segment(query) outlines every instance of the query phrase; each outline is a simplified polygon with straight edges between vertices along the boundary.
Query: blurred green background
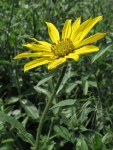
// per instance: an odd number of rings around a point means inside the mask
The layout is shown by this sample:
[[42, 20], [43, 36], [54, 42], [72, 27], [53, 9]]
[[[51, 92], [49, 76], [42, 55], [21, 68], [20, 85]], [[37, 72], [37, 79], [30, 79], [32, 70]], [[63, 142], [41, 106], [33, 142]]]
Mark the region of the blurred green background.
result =
[[[67, 72], [57, 95], [53, 103], [54, 106], [51, 108], [43, 128], [41, 139], [41, 150], [113, 150], [113, 71], [113, 15], [112, 0], [75, 0], [71, 1], [67, 0], [0, 0], [0, 111], [13, 117], [20, 122], [35, 139], [37, 127], [45, 105], [50, 95], [60, 73], [60, 68], [52, 72], [47, 71], [47, 66], [42, 66], [29, 71], [25, 73], [23, 71], [24, 64], [29, 61], [29, 59], [13, 60], [13, 57], [22, 52], [26, 51], [28, 50], [21, 45], [30, 42], [29, 38], [32, 37], [42, 40], [49, 41], [49, 38], [45, 21], [49, 21], [55, 24], [57, 28], [61, 31], [64, 23], [67, 18], [74, 20], [81, 15], [83, 21], [91, 17], [95, 17], [99, 15], [103, 15], [103, 20], [98, 23], [90, 33], [93, 34], [99, 32], [106, 32], [107, 36], [95, 44], [100, 47], [100, 52], [81, 57], [79, 62], [69, 61]], [[0, 150], [28, 150], [32, 149], [28, 142], [24, 142], [22, 136], [19, 135], [19, 129], [6, 118], [6, 120], [0, 119]], [[46, 81], [42, 80], [46, 78]], [[36, 84], [40, 83], [40, 85]]]

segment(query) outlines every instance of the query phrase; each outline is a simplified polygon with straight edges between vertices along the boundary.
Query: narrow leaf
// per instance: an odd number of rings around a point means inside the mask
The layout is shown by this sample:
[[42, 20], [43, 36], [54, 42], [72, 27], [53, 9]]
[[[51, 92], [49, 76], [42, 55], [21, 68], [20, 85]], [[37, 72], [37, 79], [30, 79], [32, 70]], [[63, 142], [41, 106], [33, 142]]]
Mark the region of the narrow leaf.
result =
[[67, 129], [65, 127], [61, 126], [55, 126], [54, 129], [58, 135], [64, 138], [65, 140], [70, 141], [71, 139], [71, 135]]
[[88, 147], [83, 137], [80, 137], [77, 142], [76, 146], [76, 150], [88, 150]]
[[41, 80], [40, 80], [36, 86], [39, 86], [43, 84], [49, 80], [58, 72], [59, 68], [58, 67], [56, 68], [51, 71]]
[[93, 63], [100, 57], [107, 51], [110, 49], [112, 45], [108, 45], [107, 47], [102, 49], [97, 53], [93, 56], [91, 62]]
[[33, 146], [34, 146], [35, 142], [35, 141], [32, 135], [26, 131], [26, 130], [21, 123], [14, 118], [10, 116], [9, 116], [6, 114], [0, 112], [0, 121], [4, 123], [9, 123], [12, 127], [17, 129], [18, 133], [18, 135], [23, 135], [21, 136], [20, 136], [23, 140], [29, 143]]
[[0, 60], [0, 64], [3, 65], [11, 65], [11, 62], [10, 62], [6, 60]]
[[75, 104], [76, 100], [70, 99], [66, 99], [68, 100], [64, 100], [54, 105], [51, 109], [53, 109], [59, 107], [69, 106]]
[[28, 115], [29, 116], [33, 119], [39, 119], [39, 111], [38, 110], [33, 103], [27, 100], [22, 100], [21, 102], [22, 106], [25, 110]]
[[45, 95], [49, 98], [51, 94], [48, 90], [41, 87], [35, 86], [34, 87], [35, 91], [40, 92], [38, 93], [43, 93]]

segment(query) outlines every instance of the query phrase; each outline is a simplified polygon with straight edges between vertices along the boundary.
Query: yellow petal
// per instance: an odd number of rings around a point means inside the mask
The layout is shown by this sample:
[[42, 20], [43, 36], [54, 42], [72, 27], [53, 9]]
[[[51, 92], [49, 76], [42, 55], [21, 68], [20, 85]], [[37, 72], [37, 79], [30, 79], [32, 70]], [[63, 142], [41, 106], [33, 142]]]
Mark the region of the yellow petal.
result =
[[32, 40], [38, 43], [38, 40], [34, 38], [30, 38], [30, 40]]
[[69, 58], [71, 58], [75, 60], [76, 61], [80, 60], [79, 59], [79, 55], [75, 53], [71, 53], [68, 55], [64, 57]]
[[22, 53], [18, 55], [15, 57], [13, 58], [16, 59], [17, 59], [29, 57], [54, 57], [54, 55], [52, 53], [44, 52], [31, 53], [25, 52], [26, 53]]
[[92, 18], [89, 18], [89, 19], [85, 21], [80, 25], [79, 30], [80, 31], [84, 30], [88, 24], [92, 21]]
[[95, 25], [96, 23], [102, 19], [102, 16], [99, 16], [93, 19], [88, 23], [86, 27], [82, 32], [81, 36], [80, 37], [80, 41], [84, 38]]
[[48, 64], [48, 69], [52, 69], [58, 66], [66, 61], [66, 58], [58, 58], [60, 59], [56, 59], [52, 61]]
[[85, 46], [74, 51], [74, 53], [79, 55], [84, 54], [91, 53], [95, 52], [99, 50], [99, 48], [93, 45], [87, 45], [89, 46]]
[[24, 72], [36, 67], [49, 63], [51, 60], [50, 60], [46, 58], [41, 58], [37, 59], [25, 64], [24, 68]]
[[45, 45], [35, 44], [24, 44], [21, 46], [24, 46], [32, 50], [41, 51], [46, 51], [51, 52], [51, 47], [46, 45], [45, 43]]
[[71, 33], [71, 20], [69, 19], [68, 18], [65, 22], [62, 32], [62, 39], [65, 39], [70, 37]]
[[60, 41], [59, 31], [57, 29], [52, 23], [46, 22], [48, 29], [48, 33], [53, 43], [58, 43], [59, 39]]
[[91, 18], [87, 20], [82, 23], [77, 30], [75, 34], [74, 36], [73, 34], [73, 43], [75, 43], [80, 37], [82, 33], [82, 32], [86, 27], [92, 19]]
[[72, 41], [74, 40], [76, 32], [80, 25], [81, 17], [80, 17], [76, 19], [72, 25], [72, 30], [71, 37], [70, 37]]
[[78, 43], [80, 44], [76, 44], [75, 42], [75, 47], [77, 48], [83, 46], [94, 42], [102, 38], [107, 34], [105, 33], [98, 33], [96, 34], [91, 36], [80, 42]]
[[32, 40], [42, 45], [44, 45], [50, 48], [51, 46], [51, 44], [45, 41], [40, 41], [34, 38], [29, 38]]
[[44, 41], [38, 41], [38, 43], [49, 48], [51, 48], [52, 44], [49, 43]]

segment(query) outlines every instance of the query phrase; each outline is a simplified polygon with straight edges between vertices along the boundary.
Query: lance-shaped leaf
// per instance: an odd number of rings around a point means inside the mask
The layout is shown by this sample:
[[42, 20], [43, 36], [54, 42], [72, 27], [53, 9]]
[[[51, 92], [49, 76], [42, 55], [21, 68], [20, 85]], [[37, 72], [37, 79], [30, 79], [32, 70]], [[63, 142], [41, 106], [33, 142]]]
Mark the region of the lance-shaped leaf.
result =
[[35, 141], [32, 135], [26, 131], [26, 130], [20, 122], [13, 117], [12, 116], [8, 116], [7, 114], [0, 112], [0, 121], [4, 123], [9, 123], [12, 127], [13, 128], [17, 129], [18, 133], [18, 135], [21, 139], [22, 137], [22, 141], [23, 139], [24, 141], [30, 143], [33, 147], [35, 143]]

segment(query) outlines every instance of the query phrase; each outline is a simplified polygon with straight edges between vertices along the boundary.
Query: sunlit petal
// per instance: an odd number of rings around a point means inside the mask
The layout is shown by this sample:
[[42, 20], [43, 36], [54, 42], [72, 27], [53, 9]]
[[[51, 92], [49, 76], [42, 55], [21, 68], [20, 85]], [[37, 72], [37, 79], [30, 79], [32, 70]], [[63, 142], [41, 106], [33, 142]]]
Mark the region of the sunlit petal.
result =
[[29, 38], [29, 39], [38, 43], [38, 40], [34, 38]]
[[77, 29], [78, 29], [80, 25], [81, 17], [80, 17], [76, 19], [72, 25], [72, 30], [70, 39], [73, 41], [75, 37]]
[[26, 47], [32, 50], [41, 51], [46, 51], [51, 52], [51, 47], [46, 45], [34, 44], [23, 44], [22, 46]]
[[71, 33], [71, 20], [69, 19], [68, 18], [65, 22], [62, 32], [62, 39], [65, 39], [70, 37]]
[[60, 57], [62, 58], [56, 59], [52, 61], [48, 64], [48, 69], [52, 69], [60, 65], [66, 61], [66, 58], [64, 57]]
[[91, 20], [83, 31], [80, 37], [80, 42], [89, 32], [97, 23], [99, 21], [102, 19], [102, 16], [99, 16]]
[[51, 47], [53, 45], [48, 42], [44, 41], [40, 41], [34, 38], [29, 38], [32, 40], [42, 45], [46, 45], [47, 47]]
[[53, 43], [58, 43], [59, 39], [60, 41], [59, 31], [57, 29], [52, 23], [46, 22], [48, 29], [48, 33]]
[[50, 60], [46, 58], [39, 58], [37, 59], [32, 61], [25, 64], [24, 68], [24, 72], [39, 66], [49, 63], [51, 60]]
[[85, 46], [81, 48], [75, 50], [74, 53], [79, 55], [91, 53], [96, 52], [100, 49], [96, 46], [92, 45], [87, 45], [89, 46]]
[[89, 44], [90, 44], [102, 38], [107, 34], [105, 33], [98, 33], [96, 34], [91, 36], [82, 41], [77, 44], [76, 42], [75, 46], [76, 48]]
[[44, 52], [31, 53], [25, 52], [26, 53], [22, 53], [18, 55], [15, 57], [13, 58], [16, 59], [24, 58], [31, 57], [54, 57], [54, 55], [52, 53]]
[[80, 60], [79, 59], [79, 55], [75, 53], [71, 53], [68, 55], [64, 57], [69, 58], [71, 58], [75, 60], [76, 61]]
[[82, 33], [82, 32], [87, 26], [92, 19], [93, 18], [91, 18], [87, 20], [82, 23], [79, 27], [76, 32], [73, 36], [73, 43], [75, 43], [80, 37]]

